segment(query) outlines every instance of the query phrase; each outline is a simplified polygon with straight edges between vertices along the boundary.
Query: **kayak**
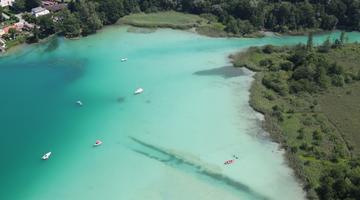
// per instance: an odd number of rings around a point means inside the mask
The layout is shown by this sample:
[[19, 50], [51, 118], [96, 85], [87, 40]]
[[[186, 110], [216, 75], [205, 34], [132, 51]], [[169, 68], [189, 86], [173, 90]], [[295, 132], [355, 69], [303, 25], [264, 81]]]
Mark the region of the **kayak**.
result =
[[235, 161], [236, 160], [228, 160], [223, 163], [226, 165], [233, 164]]
[[102, 144], [102, 141], [98, 140], [97, 139], [94, 145], [93, 144], [94, 147], [99, 146]]

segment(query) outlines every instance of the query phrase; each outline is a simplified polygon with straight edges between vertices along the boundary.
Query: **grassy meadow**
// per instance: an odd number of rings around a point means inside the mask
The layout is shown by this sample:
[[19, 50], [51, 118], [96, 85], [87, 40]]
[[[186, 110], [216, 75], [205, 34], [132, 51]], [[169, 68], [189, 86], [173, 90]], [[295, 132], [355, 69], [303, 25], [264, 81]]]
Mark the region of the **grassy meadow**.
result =
[[173, 11], [169, 11], [165, 12], [149, 13], [150, 14], [142, 13], [138, 13], [129, 15], [124, 17], [119, 20], [119, 23], [121, 23], [134, 26], [152, 28], [164, 28], [187, 29], [199, 26], [203, 24], [207, 21], [197, 15], [181, 13]]
[[255, 32], [251, 34], [244, 35], [238, 34], [233, 34], [225, 31], [225, 26], [216, 19], [213, 15], [205, 14], [198, 15], [183, 13], [172, 11], [162, 11], [164, 12], [148, 13], [139, 13], [131, 14], [122, 18], [118, 22], [118, 24], [124, 24], [133, 26], [137, 27], [148, 28], [152, 29], [155, 28], [165, 28], [180, 29], [184, 30], [193, 28], [197, 33], [211, 37], [260, 37], [265, 36], [259, 32]]

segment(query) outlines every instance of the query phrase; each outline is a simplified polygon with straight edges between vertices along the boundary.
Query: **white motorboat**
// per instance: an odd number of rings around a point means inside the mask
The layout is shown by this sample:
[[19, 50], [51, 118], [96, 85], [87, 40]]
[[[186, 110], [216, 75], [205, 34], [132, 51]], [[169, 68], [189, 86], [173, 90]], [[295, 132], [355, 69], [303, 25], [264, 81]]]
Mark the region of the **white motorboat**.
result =
[[125, 62], [129, 59], [127, 58], [123, 58], [122, 57], [121, 62]]
[[79, 100], [80, 101], [76, 101], [76, 104], [79, 106], [83, 106], [83, 103]]
[[102, 143], [102, 141], [98, 140], [97, 139], [93, 146], [96, 147], [96, 146], [100, 146]]
[[48, 160], [50, 157], [52, 153], [53, 152], [49, 152], [45, 154], [44, 154], [41, 159], [44, 160]]
[[136, 95], [140, 94], [144, 92], [144, 89], [142, 88], [137, 88], [134, 92], [135, 96]]

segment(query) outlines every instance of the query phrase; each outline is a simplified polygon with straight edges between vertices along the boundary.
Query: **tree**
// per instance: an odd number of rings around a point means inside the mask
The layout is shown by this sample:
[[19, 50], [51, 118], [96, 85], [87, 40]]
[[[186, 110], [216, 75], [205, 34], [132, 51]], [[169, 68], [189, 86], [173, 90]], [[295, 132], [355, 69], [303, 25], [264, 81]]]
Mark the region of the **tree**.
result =
[[14, 10], [18, 11], [19, 12], [25, 11], [26, 9], [26, 4], [25, 0], [15, 0], [15, 3], [14, 1], [13, 6]]
[[51, 15], [45, 15], [37, 18], [37, 26], [38, 24], [40, 28], [39, 28], [41, 33], [41, 37], [45, 37], [47, 36], [55, 33], [55, 25], [54, 23]]
[[27, 37], [27, 42], [30, 43], [35, 43], [39, 41], [39, 36], [40, 34], [38, 29], [37, 26], [34, 26], [32, 30], [32, 36], [28, 38]]
[[94, 33], [99, 29], [102, 27], [102, 22], [99, 17], [97, 12], [96, 11], [96, 7], [97, 5], [93, 2], [87, 2], [83, 0], [81, 0], [77, 3], [76, 7], [77, 13], [81, 22], [82, 33], [85, 35], [89, 34]]
[[240, 32], [237, 21], [234, 17], [230, 16], [226, 24], [225, 30], [228, 32], [235, 33], [233, 34], [238, 34]]
[[344, 45], [346, 43], [346, 39], [347, 40], [345, 31], [342, 31], [340, 35], [340, 39], [339, 39], [341, 43], [341, 45]]
[[330, 37], [328, 37], [323, 43], [322, 45], [318, 47], [318, 51], [324, 53], [326, 53], [330, 51], [332, 45], [330, 39]]
[[0, 22], [4, 21], [3, 20], [3, 15], [2, 17], [3, 11], [3, 9], [0, 5]]
[[99, 13], [101, 13], [100, 16], [102, 16], [102, 20], [104, 23], [105, 24], [112, 24], [118, 21], [118, 19], [126, 14], [126, 11], [123, 4], [118, 0], [104, 0], [99, 2]]
[[33, 8], [37, 7], [41, 5], [41, 0], [25, 0], [25, 8], [28, 12], [29, 11]]
[[36, 23], [36, 17], [33, 15], [28, 13], [24, 13], [22, 16], [22, 17], [26, 22], [31, 23]]
[[312, 50], [313, 46], [313, 34], [310, 32], [308, 36], [307, 44], [307, 48], [308, 50]]
[[11, 39], [15, 39], [16, 38], [17, 30], [14, 28], [10, 28], [8, 32]]
[[321, 27], [322, 29], [329, 30], [333, 30], [336, 26], [338, 22], [338, 20], [334, 15], [330, 15], [324, 14], [326, 15], [322, 16]]
[[61, 11], [56, 15], [57, 19], [56, 26], [57, 31], [58, 31], [63, 34], [67, 37], [75, 37], [79, 36], [81, 32], [80, 21], [74, 14], [70, 13], [71, 12], [67, 9], [65, 9]]

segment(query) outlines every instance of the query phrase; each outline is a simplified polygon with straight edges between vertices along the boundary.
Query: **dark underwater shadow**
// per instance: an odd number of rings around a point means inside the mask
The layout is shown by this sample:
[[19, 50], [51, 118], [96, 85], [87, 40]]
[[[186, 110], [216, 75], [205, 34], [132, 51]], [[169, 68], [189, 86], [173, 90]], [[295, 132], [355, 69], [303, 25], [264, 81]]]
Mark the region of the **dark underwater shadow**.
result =
[[215, 68], [207, 70], [198, 71], [193, 73], [194, 75], [205, 76], [220, 76], [226, 79], [229, 78], [237, 77], [246, 75], [246, 73], [240, 68], [236, 68], [232, 66], [224, 66], [226, 67]]
[[131, 140], [143, 147], [142, 150], [136, 149], [132, 149], [133, 151], [151, 159], [161, 162], [176, 169], [184, 171], [189, 173], [193, 173], [197, 174], [202, 178], [214, 181], [218, 184], [225, 186], [235, 191], [243, 192], [259, 200], [269, 200], [271, 199], [258, 192], [253, 189], [247, 185], [222, 174], [211, 170], [206, 168], [206, 167], [196, 163], [191, 162], [177, 155], [165, 150], [150, 144], [144, 142], [140, 140], [133, 137], [130, 137]]
[[60, 45], [59, 39], [58, 37], [54, 37], [48, 41], [47, 44], [46, 49], [45, 47], [44, 52], [51, 52], [57, 49]]

